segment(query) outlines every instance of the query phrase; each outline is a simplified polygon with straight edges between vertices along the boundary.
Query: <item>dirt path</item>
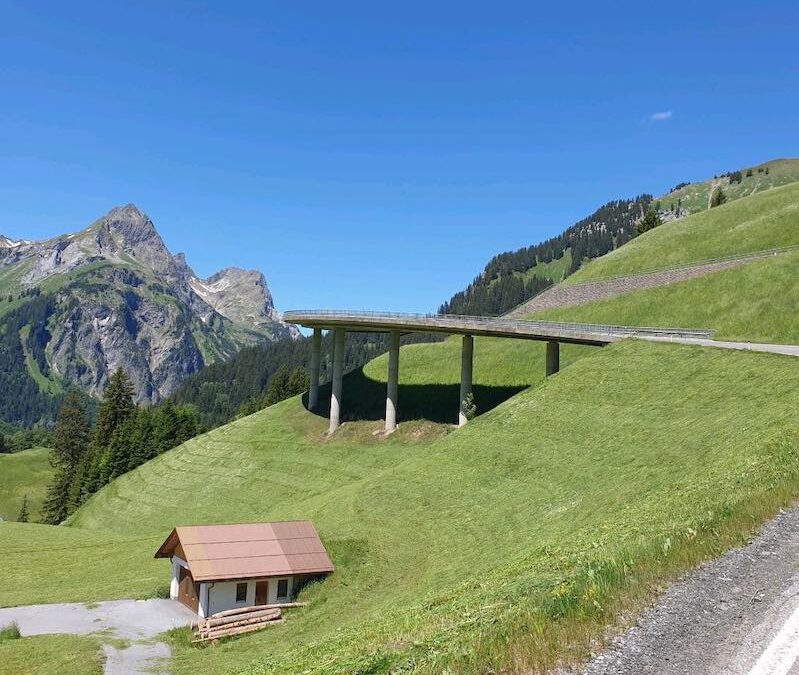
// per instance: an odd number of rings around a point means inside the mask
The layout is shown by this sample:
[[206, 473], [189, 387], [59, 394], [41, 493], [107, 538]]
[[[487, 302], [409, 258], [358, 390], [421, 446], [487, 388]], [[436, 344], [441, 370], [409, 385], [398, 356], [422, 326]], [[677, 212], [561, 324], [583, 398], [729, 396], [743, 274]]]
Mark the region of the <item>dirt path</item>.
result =
[[[104, 671], [106, 675], [136, 675], [156, 672], [160, 662], [171, 655], [168, 645], [153, 640], [158, 634], [176, 627], [187, 625], [197, 617], [182, 604], [172, 600], [153, 599], [149, 600], [123, 600], [89, 604], [72, 603], [33, 605], [0, 609], [0, 627], [16, 622], [23, 637], [34, 635], [58, 633], [83, 635], [102, 633], [101, 639], [107, 636], [110, 641], [103, 646], [106, 657]], [[132, 644], [123, 648], [118, 648], [109, 643], [114, 639], [122, 639]]]
[[772, 520], [748, 546], [732, 551], [691, 573], [668, 589], [657, 605], [642, 616], [637, 626], [619, 637], [611, 649], [598, 655], [579, 672], [588, 675], [799, 675], [799, 507], [795, 507]]

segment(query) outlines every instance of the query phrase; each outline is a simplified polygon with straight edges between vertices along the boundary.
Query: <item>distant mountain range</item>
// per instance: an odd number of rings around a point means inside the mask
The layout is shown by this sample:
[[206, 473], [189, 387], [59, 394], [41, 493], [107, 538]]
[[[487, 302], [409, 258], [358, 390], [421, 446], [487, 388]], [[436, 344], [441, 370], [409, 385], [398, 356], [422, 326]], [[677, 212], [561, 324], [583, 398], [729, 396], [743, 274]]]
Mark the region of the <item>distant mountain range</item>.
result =
[[101, 393], [109, 373], [120, 367], [132, 378], [140, 401], [156, 402], [173, 393], [184, 378], [212, 362], [234, 355], [241, 347], [300, 337], [297, 329], [282, 322], [263, 274], [257, 271], [226, 268], [206, 279], [197, 278], [182, 254], [171, 255], [150, 219], [135, 206], [117, 207], [83, 231], [43, 241], [16, 240], [0, 235], [0, 418], [15, 424], [30, 424], [52, 415], [55, 401], [68, 385], [76, 385], [92, 396]]

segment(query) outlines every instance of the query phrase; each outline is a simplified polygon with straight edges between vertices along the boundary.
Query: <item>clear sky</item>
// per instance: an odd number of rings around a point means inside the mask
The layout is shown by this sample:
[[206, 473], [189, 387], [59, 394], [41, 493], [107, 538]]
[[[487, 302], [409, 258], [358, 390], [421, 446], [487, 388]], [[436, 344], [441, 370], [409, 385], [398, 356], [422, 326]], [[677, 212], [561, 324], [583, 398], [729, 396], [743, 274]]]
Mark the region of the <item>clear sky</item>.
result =
[[610, 199], [665, 191], [676, 183], [799, 152], [799, 2], [540, 3], [384, 2], [0, 2], [0, 233], [19, 238], [41, 238], [82, 228], [116, 205], [133, 202], [149, 214], [173, 252], [182, 251], [202, 277], [230, 264], [264, 271], [280, 308], [337, 307], [428, 311], [465, 285], [495, 253], [537, 242], [560, 231]]

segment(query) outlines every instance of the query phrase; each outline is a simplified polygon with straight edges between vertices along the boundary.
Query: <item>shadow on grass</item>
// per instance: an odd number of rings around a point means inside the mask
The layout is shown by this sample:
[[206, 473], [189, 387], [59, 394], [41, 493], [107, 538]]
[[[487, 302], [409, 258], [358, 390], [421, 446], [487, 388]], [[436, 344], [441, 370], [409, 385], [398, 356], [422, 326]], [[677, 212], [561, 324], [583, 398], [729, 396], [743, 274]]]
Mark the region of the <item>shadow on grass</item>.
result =
[[[458, 417], [460, 389], [459, 384], [401, 385], [398, 391], [398, 421], [418, 420], [422, 419], [438, 423], [456, 423]], [[366, 377], [361, 367], [344, 376], [342, 399], [342, 421], [368, 420], [381, 420], [385, 418], [386, 384]], [[495, 386], [473, 385], [473, 393], [478, 415], [488, 411], [526, 388], [522, 386]], [[320, 386], [318, 408], [312, 412], [321, 417], [328, 417], [331, 392], [331, 383]], [[307, 391], [303, 396], [303, 404], [307, 410], [308, 396]]]

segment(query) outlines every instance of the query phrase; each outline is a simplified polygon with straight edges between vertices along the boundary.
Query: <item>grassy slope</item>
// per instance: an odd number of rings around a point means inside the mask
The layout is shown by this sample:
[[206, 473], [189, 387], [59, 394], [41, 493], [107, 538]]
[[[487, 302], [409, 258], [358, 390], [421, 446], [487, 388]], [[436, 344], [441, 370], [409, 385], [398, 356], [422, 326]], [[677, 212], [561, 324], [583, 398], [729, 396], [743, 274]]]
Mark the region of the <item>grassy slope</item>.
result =
[[778, 247], [799, 245], [799, 183], [794, 183], [666, 224], [647, 233], [613, 252], [589, 263], [565, 280], [567, 284], [599, 278], [631, 274], [658, 268]]
[[[780, 159], [749, 167], [742, 167], [742, 174], [743, 179], [741, 183], [728, 185], [728, 179], [724, 178], [694, 183], [658, 198], [664, 210], [669, 210], [671, 205], [677, 206], [678, 200], [682, 200], [682, 207], [692, 213], [696, 213], [707, 209], [710, 192], [719, 184], [730, 201], [761, 192], [789, 183], [799, 181], [799, 159]], [[769, 168], [769, 174], [757, 172], [758, 167]], [[754, 171], [752, 177], [746, 177], [746, 168], [750, 168]]]
[[45, 496], [47, 485], [52, 475], [52, 469], [49, 463], [49, 450], [45, 448], [34, 448], [17, 453], [9, 454], [0, 454], [0, 516], [6, 520], [15, 520], [19, 513], [24, 496], [28, 495], [28, 507], [31, 521], [38, 518], [40, 509]]
[[541, 263], [519, 275], [525, 281], [529, 279], [534, 275], [541, 277], [549, 277], [554, 283], [558, 283], [563, 279], [571, 264], [571, 251], [567, 249], [566, 253], [559, 259], [553, 260], [548, 263]]
[[[762, 493], [785, 481], [795, 488], [795, 473], [785, 471], [786, 461], [794, 459], [799, 412], [799, 374], [781, 357], [629, 342], [592, 353], [545, 384], [525, 391], [463, 429], [431, 442], [408, 443], [408, 436], [384, 443], [318, 442], [324, 421], [299, 411], [296, 398], [199, 438], [113, 483], [80, 512], [75, 524], [125, 532], [129, 539], [94, 548], [107, 531], [61, 528], [84, 547], [59, 580], [43, 579], [55, 543], [44, 534], [38, 542], [27, 527], [9, 524], [8, 584], [0, 603], [97, 597], [96, 580], [105, 576], [93, 565], [114, 551], [117, 573], [102, 590], [106, 597], [146, 591], [167, 579], [167, 564], [149, 559], [157, 541], [175, 523], [309, 517], [315, 520], [339, 568], [333, 580], [312, 591], [313, 609], [296, 615], [284, 627], [210, 651], [178, 648], [178, 672], [194, 672], [202, 659], [204, 672], [347, 672], [374, 666], [377, 672], [410, 659], [422, 670], [433, 670], [471, 650], [479, 658], [502, 665], [509, 658], [540, 663], [552, 657], [548, 641], [560, 624], [552, 618], [562, 612], [588, 623], [610, 619], [616, 573], [592, 590], [583, 588], [586, 567], [628, 558], [634, 564], [666, 546], [691, 559], [717, 545], [718, 525], [743, 504], [747, 513], [773, 509], [788, 493], [773, 492], [773, 501], [762, 501]], [[541, 622], [542, 640], [530, 639], [530, 622]], [[670, 563], [667, 555], [656, 558], [657, 565]], [[598, 614], [594, 600], [609, 609]]]
[[[553, 283], [558, 283], [563, 279], [571, 264], [571, 252], [568, 248], [565, 254], [560, 258], [546, 263], [540, 262], [523, 272], [514, 272], [515, 275], [526, 282], [534, 276], [551, 279]], [[497, 282], [496, 278], [490, 282], [492, 286]]]
[[799, 286], [795, 281], [799, 276], [799, 251], [692, 280], [658, 288], [629, 293], [612, 299], [578, 307], [545, 311], [535, 314], [536, 318], [597, 323], [612, 322], [630, 325], [678, 326], [689, 328], [714, 328], [716, 339], [799, 344]]

